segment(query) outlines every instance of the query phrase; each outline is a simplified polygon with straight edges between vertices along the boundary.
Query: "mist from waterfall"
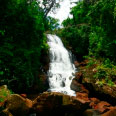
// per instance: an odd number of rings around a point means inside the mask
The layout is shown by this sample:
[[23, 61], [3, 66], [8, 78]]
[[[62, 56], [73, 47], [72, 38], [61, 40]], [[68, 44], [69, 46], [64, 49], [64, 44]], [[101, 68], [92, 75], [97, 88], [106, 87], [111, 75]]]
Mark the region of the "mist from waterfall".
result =
[[48, 40], [48, 44], [50, 48], [49, 51], [50, 60], [50, 64], [48, 73], [49, 87], [50, 85], [49, 91], [54, 92], [59, 92], [73, 96], [75, 96], [75, 92], [74, 91], [70, 89], [70, 86], [73, 78], [74, 78], [73, 74], [75, 73], [75, 67], [73, 63], [72, 64], [71, 59], [70, 55], [71, 55], [64, 46], [61, 40], [58, 36], [49, 34], [47, 36]]

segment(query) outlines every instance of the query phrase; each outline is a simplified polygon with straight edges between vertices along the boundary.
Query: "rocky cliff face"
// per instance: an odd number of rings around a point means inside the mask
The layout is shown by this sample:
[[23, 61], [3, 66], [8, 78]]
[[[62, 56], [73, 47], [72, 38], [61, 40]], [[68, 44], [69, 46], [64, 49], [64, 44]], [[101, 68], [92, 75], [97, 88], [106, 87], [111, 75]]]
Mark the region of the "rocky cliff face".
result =
[[78, 84], [75, 83], [80, 83], [86, 87], [89, 90], [90, 94], [88, 95], [96, 97], [102, 100], [104, 100], [109, 102], [113, 105], [116, 105], [116, 87], [114, 86], [109, 86], [105, 84], [101, 85], [98, 83], [96, 82], [99, 81], [92, 76], [95, 74], [96, 70], [96, 65], [93, 66], [89, 68], [86, 67], [87, 63], [86, 59], [85, 61], [80, 63], [76, 62], [75, 61], [75, 66], [79, 67], [79, 73], [78, 71], [75, 75], [75, 77], [73, 81], [71, 86], [73, 90], [74, 88], [74, 91], [77, 87], [78, 89]]
[[68, 95], [65, 95], [61, 93], [54, 92], [50, 93], [51, 92], [46, 92], [42, 94], [36, 98], [33, 102], [33, 108], [38, 115], [42, 116], [55, 115], [59, 115], [63, 116], [67, 115], [67, 116], [71, 115], [76, 116], [76, 114], [80, 114], [81, 113], [86, 109], [87, 109], [88, 105], [88, 102], [83, 102], [79, 99], [75, 98], [77, 97], [72, 97]]

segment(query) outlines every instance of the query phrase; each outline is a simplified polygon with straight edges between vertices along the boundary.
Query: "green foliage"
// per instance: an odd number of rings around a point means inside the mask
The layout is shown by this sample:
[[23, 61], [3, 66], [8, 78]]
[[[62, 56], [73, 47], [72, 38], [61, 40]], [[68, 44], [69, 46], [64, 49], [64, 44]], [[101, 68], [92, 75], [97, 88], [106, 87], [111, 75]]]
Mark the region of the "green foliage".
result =
[[[61, 30], [61, 34], [57, 34], [63, 38], [63, 42], [65, 46], [70, 48], [70, 46], [74, 48], [73, 49], [78, 56], [83, 56], [88, 54], [89, 40], [88, 34], [90, 30], [89, 26], [84, 24], [76, 26], [68, 26], [65, 28]], [[67, 23], [65, 22], [67, 21], [63, 22], [63, 23]]]
[[88, 68], [89, 67], [93, 66], [94, 64], [98, 64], [97, 60], [93, 57], [84, 56], [84, 58], [88, 59], [88, 62], [86, 67]]
[[107, 43], [106, 38], [105, 40], [106, 36], [106, 33], [105, 33], [103, 28], [97, 26], [91, 29], [94, 31], [91, 31], [90, 35], [89, 33], [89, 52], [93, 53], [96, 57], [100, 57], [99, 56], [101, 57], [106, 56], [106, 47], [105, 48], [104, 43], [106, 46]]
[[12, 92], [12, 91], [9, 90], [3, 86], [1, 86], [0, 89], [0, 103], [4, 101], [5, 101], [5, 100], [7, 97], [8, 96], [13, 93]]
[[80, 24], [86, 23], [84, 24], [88, 23], [89, 16], [88, 18], [87, 15], [87, 14], [89, 10], [89, 6], [86, 6], [86, 4], [84, 4], [83, 0], [82, 2], [78, 2], [76, 6], [72, 8], [71, 13], [73, 16], [73, 21], [75, 25]]
[[106, 83], [110, 86], [113, 86], [115, 81], [116, 81], [116, 66], [114, 65], [113, 64], [109, 59], [106, 59], [102, 64], [97, 66], [96, 69], [97, 70], [95, 75], [94, 76], [95, 78], [100, 80], [104, 79]]
[[47, 18], [47, 30], [53, 31], [54, 30], [59, 28], [59, 20], [49, 16]]
[[83, 58], [83, 56], [89, 54], [87, 53], [91, 53], [96, 57], [103, 57], [108, 58], [111, 60], [116, 61], [116, 51], [113, 49], [116, 49], [116, 35], [115, 31], [116, 25], [116, 0], [106, 0], [90, 1], [88, 2], [84, 0], [83, 1], [77, 2], [77, 4], [76, 6], [72, 8], [71, 13], [73, 16], [73, 18], [68, 18], [65, 20], [62, 23], [65, 28], [60, 31], [60, 36], [66, 39], [64, 43], [70, 43], [70, 44], [76, 52], [76, 53], [81, 55]]
[[108, 70], [108, 69], [103, 66], [98, 66], [97, 68], [97, 72], [94, 76], [94, 77], [99, 79], [106, 78], [104, 77], [108, 74], [106, 74]]
[[65, 28], [66, 27], [73, 25], [73, 20], [69, 18], [68, 18], [62, 22], [62, 24]]
[[[76, 54], [78, 61], [80, 56], [81, 58], [88, 55], [87, 59], [89, 60], [87, 67], [89, 68], [92, 68], [97, 66], [97, 68], [94, 72], [94, 74], [97, 69], [97, 71], [94, 77], [99, 80], [100, 80], [101, 84], [103, 84], [102, 79], [104, 79], [109, 85], [113, 85], [116, 80], [116, 69], [115, 65], [116, 61], [116, 35], [115, 31], [116, 27], [116, 0], [92, 0], [86, 1], [88, 0], [84, 0], [77, 2], [76, 6], [75, 6], [71, 9], [71, 13], [73, 16], [73, 18], [68, 18], [65, 20], [64, 20], [62, 24], [63, 24], [64, 28], [60, 30], [58, 34], [61, 36], [66, 47], [72, 48], [72, 51]], [[98, 60], [98, 62], [94, 59], [102, 59], [101, 61]]]
[[60, 6], [59, 2], [64, 1], [62, 0], [41, 0], [43, 1], [40, 0], [40, 2], [41, 2], [43, 6], [44, 15], [45, 17], [49, 14], [48, 13], [52, 11], [53, 12], [55, 12], [56, 8], [59, 8]]
[[[116, 35], [114, 31], [114, 28], [116, 28], [116, 25], [114, 15], [115, 3], [116, 1], [115, 0], [113, 1], [108, 0], [102, 1], [104, 0], [99, 0], [97, 3], [92, 6], [91, 7], [91, 12], [90, 10], [88, 16], [92, 18], [89, 18], [92, 20], [90, 20], [92, 27], [92, 33], [90, 33], [90, 42], [92, 42], [97, 45], [94, 46], [93, 44], [94, 47], [91, 47], [91, 43], [90, 46], [91, 48], [90, 49], [96, 54], [94, 55], [105, 57], [107, 57], [113, 60], [115, 60], [115, 51], [112, 49], [115, 49], [115, 39]], [[94, 39], [91, 38], [91, 34], [93, 33]], [[95, 34], [96, 32], [96, 35]], [[95, 38], [96, 37], [96, 40]]]
[[8, 98], [7, 97], [13, 93], [11, 90], [8, 90], [6, 85], [2, 85], [4, 86], [0, 86], [0, 115], [3, 116], [4, 116], [2, 111], [4, 110], [3, 103], [4, 105], [4, 101]]
[[[33, 84], [34, 84], [39, 81], [38, 78], [37, 78], [42, 64], [40, 60], [42, 56], [41, 57], [41, 52], [43, 49], [45, 53], [46, 51], [47, 53], [48, 47], [44, 33], [46, 29], [45, 24], [46, 26], [46, 20], [48, 20], [44, 18], [44, 13], [38, 2], [35, 0], [3, 0], [5, 1], [0, 1], [0, 50], [0, 85], [6, 84], [15, 91], [19, 91], [17, 92], [24, 91], [28, 91], [29, 88], [33, 86]], [[50, 28], [53, 28], [52, 25], [51, 23]]]

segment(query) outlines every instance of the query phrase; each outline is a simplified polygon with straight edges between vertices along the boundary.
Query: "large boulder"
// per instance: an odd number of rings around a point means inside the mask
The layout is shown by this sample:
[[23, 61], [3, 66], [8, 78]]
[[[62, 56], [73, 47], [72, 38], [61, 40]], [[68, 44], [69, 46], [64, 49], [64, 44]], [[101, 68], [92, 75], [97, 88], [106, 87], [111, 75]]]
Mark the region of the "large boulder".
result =
[[90, 91], [91, 95], [96, 95], [94, 96], [102, 100], [107, 101], [112, 104], [115, 105], [116, 103], [116, 87], [110, 86], [104, 84], [103, 86], [100, 85], [96, 82], [95, 82], [92, 80], [88, 78], [84, 77], [83, 79], [83, 83], [89, 91]]
[[79, 99], [75, 97], [72, 96], [72, 97], [68, 95], [65, 95], [61, 93], [55, 92], [44, 92], [44, 93], [37, 97], [33, 102], [33, 109], [37, 114], [37, 115], [41, 116], [56, 115], [60, 115], [62, 116], [67, 115], [67, 116], [79, 114], [79, 113], [84, 111], [84, 110], [88, 108], [89, 104], [88, 102], [83, 102]]
[[71, 83], [70, 88], [76, 92], [81, 92], [88, 93], [89, 95], [89, 91], [81, 84], [80, 84], [76, 78], [74, 78]]
[[[98, 61], [98, 65], [97, 63], [92, 65], [88, 67], [86, 67], [86, 66], [88, 62], [87, 60], [81, 63], [79, 63], [79, 69], [80, 69], [78, 73], [77, 72], [76, 76], [77, 74], [76, 79], [81, 78], [82, 82], [80, 83], [82, 84], [89, 90], [90, 94], [90, 96], [93, 96], [99, 98], [100, 100], [107, 101], [111, 104], [115, 105], [116, 103], [116, 86], [110, 86], [107, 84], [103, 82], [105, 82], [103, 78], [102, 81], [100, 78], [100, 80], [96, 78], [94, 78], [95, 73], [96, 75], [97, 69], [96, 67], [101, 64], [100, 62], [102, 61]], [[95, 58], [94, 60], [96, 61]], [[83, 65], [84, 64], [86, 65]]]
[[78, 83], [75, 79], [76, 78], [74, 78], [71, 83], [70, 88], [75, 91], [78, 92], [82, 91], [82, 84]]
[[102, 116], [116, 116], [116, 107], [114, 107], [107, 112], [101, 115]]
[[92, 109], [87, 109], [87, 110], [83, 112], [83, 116], [100, 116], [100, 112], [98, 110]]
[[101, 102], [100, 101], [100, 100], [96, 98], [90, 98], [90, 102], [91, 101], [89, 105], [92, 109], [95, 109], [96, 105]]
[[4, 114], [6, 114], [6, 116], [13, 116], [11, 115], [16, 116], [26, 116], [29, 112], [32, 107], [32, 101], [28, 99], [26, 99], [17, 94], [13, 94], [9, 96], [5, 102], [5, 106], [4, 104], [5, 110], [3, 110]]
[[91, 102], [89, 98], [88, 99], [88, 94], [86, 93], [77, 92], [76, 94], [76, 98], [79, 100], [80, 100], [84, 102]]
[[108, 102], [102, 101], [98, 103], [94, 108], [98, 110], [98, 111], [102, 113], [106, 111], [107, 110], [109, 109], [107, 108], [111, 106]]

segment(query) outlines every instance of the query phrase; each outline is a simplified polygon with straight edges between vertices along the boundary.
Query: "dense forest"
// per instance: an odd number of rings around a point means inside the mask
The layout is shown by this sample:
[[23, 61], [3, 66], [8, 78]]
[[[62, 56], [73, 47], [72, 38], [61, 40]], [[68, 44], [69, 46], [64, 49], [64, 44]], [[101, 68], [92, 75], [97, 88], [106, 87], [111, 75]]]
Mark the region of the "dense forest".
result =
[[97, 79], [102, 80], [104, 82], [100, 81], [101, 84], [106, 83], [110, 85], [115, 85], [116, 81], [116, 33], [116, 0], [82, 0], [84, 1], [77, 2], [75, 6], [71, 9], [71, 13], [73, 16], [73, 18], [68, 18], [61, 23], [63, 24], [64, 28], [57, 31], [57, 34], [63, 38], [64, 45], [68, 48], [72, 49], [73, 53], [77, 56], [77, 59], [82, 61], [82, 59], [88, 59], [88, 67], [89, 67], [96, 64], [98, 65], [96, 68], [96, 74], [93, 76]]
[[[54, 9], [59, 6], [55, 2], [51, 9], [51, 1], [44, 0], [43, 3], [43, 8], [41, 3], [35, 0], [6, 0], [2, 1], [2, 0], [0, 2], [0, 85], [8, 85], [9, 88], [16, 92], [20, 92], [23, 91], [27, 92], [29, 88], [33, 87], [34, 84], [39, 84], [40, 82], [39, 78], [38, 77], [42, 69], [41, 70], [42, 65], [43, 65], [41, 61], [42, 57], [42, 53], [46, 55], [48, 51], [48, 47], [46, 39], [45, 32], [48, 30], [52, 30], [56, 27], [58, 26], [57, 20], [47, 15], [52, 8], [54, 8]], [[45, 7], [45, 6], [49, 6], [50, 7]]]
[[[54, 13], [57, 8], [60, 8], [60, 2], [64, 0], [0, 0], [0, 115], [3, 116], [45, 116], [51, 115], [52, 116], [56, 115], [65, 116], [94, 116], [95, 113], [103, 114], [100, 116], [116, 116], [116, 107], [112, 107], [116, 104], [116, 0], [76, 0], [78, 1], [73, 3], [76, 5], [72, 7], [70, 13], [73, 17], [69, 17], [62, 22], [62, 25], [59, 24], [59, 19], [52, 18], [49, 14], [50, 12]], [[46, 35], [47, 33], [56, 35], [49, 35], [57, 38], [56, 34], [62, 39], [63, 45], [61, 46], [67, 55], [69, 59], [67, 60], [71, 63], [70, 67], [74, 68], [74, 73], [72, 71], [70, 77], [62, 78], [65, 80], [61, 81], [62, 76], [58, 71], [58, 79], [56, 73], [56, 82], [59, 78], [60, 82], [60, 87], [62, 84], [62, 88], [65, 88], [65, 82], [67, 78], [72, 82], [69, 84], [68, 89], [74, 92], [75, 96], [68, 95], [64, 89], [61, 93], [54, 92], [49, 90], [48, 75], [48, 71], [50, 66], [50, 62], [49, 53], [50, 47], [47, 42], [47, 38], [50, 39]], [[67, 63], [63, 62], [66, 58], [61, 57], [60, 60], [65, 64], [64, 69], [68, 67]], [[71, 58], [71, 52], [74, 54], [75, 57], [74, 62], [72, 56]], [[57, 59], [57, 56], [62, 54], [58, 51], [59, 54], [53, 59]], [[109, 111], [112, 111], [107, 115], [103, 115]], [[87, 110], [90, 110], [84, 113], [88, 115], [85, 115], [82, 113]], [[58, 42], [56, 40], [56, 48]], [[71, 50], [70, 54], [67, 50]], [[49, 77], [53, 77], [52, 73]], [[61, 67], [60, 70], [64, 73]], [[57, 65], [60, 61], [56, 62]], [[54, 38], [52, 37], [52, 38], [54, 42]], [[66, 50], [64, 46], [68, 49]], [[74, 67], [72, 63], [74, 63]]]
[[85, 59], [89, 59], [88, 66], [92, 66], [94, 64], [100, 64], [95, 68], [98, 70], [94, 76], [95, 78], [100, 79], [105, 79], [105, 82], [111, 85], [115, 85], [116, 78], [116, 65], [115, 67], [116, 59], [116, 35], [115, 31], [116, 25], [116, 0], [88, 0], [79, 1], [75, 3], [76, 5], [71, 9], [71, 13], [74, 18], [68, 18], [62, 22], [63, 28], [59, 29], [58, 19], [55, 19], [49, 16], [48, 17], [48, 13], [58, 7], [59, 7], [59, 3], [52, 0], [50, 1], [45, 0], [41, 3], [35, 0], [5, 0], [0, 2], [0, 61], [0, 85], [8, 85], [9, 88], [16, 92], [21, 92], [22, 90], [26, 92], [35, 84], [42, 86], [39, 78], [39, 74], [41, 73], [44, 63], [42, 62], [43, 54], [48, 54], [48, 47], [45, 34], [47, 31], [54, 32], [59, 35], [62, 39], [64, 44], [67, 48], [71, 49], [79, 61]]

